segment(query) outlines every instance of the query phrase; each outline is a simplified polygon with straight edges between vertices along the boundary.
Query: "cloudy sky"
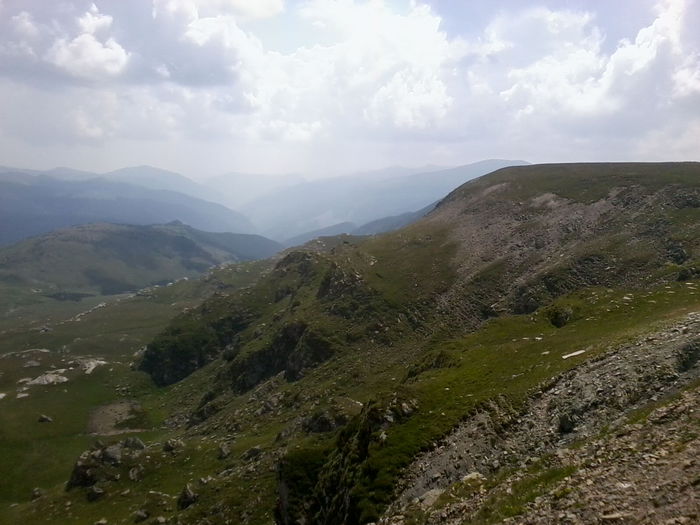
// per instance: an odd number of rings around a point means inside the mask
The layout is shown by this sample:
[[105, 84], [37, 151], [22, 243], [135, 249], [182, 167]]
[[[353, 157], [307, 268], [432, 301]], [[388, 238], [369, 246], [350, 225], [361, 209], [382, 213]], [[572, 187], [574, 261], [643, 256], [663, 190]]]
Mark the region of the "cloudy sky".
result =
[[700, 0], [561, 0], [557, 1], [481, 0], [0, 0], [0, 165], [43, 168], [62, 165], [91, 170], [107, 170], [129, 165], [150, 164], [201, 177], [228, 171], [334, 173], [391, 165], [460, 164], [493, 157], [523, 159], [535, 162], [594, 160], [700, 160]]

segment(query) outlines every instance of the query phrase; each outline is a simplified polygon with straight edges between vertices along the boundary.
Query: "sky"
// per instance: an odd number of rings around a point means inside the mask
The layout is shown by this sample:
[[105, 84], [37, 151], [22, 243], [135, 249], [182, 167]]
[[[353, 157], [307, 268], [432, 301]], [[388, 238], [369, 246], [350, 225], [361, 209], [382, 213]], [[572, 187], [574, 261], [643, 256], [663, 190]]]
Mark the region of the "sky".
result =
[[0, 0], [0, 165], [44, 169], [59, 165], [99, 172], [144, 163], [177, 171], [197, 179], [231, 171], [254, 173], [302, 173], [321, 176], [390, 166], [457, 165], [489, 158], [521, 159], [533, 162], [700, 160], [700, 0], [563, 0], [557, 1], [481, 0]]

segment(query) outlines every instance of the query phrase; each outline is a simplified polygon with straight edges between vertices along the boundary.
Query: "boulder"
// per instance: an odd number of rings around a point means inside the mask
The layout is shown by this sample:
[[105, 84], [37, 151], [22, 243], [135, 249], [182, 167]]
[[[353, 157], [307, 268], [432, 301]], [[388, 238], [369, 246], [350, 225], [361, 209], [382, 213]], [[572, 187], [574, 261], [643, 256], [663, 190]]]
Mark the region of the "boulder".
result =
[[50, 416], [42, 414], [43, 415], [40, 415], [37, 421], [40, 423], [51, 423], [54, 421], [53, 420]]
[[122, 459], [123, 445], [121, 443], [107, 446], [102, 452], [102, 458], [103, 462], [116, 466], [121, 465]]
[[147, 447], [140, 438], [131, 436], [123, 440], [122, 444], [124, 448], [135, 450], [143, 450]]
[[260, 446], [256, 446], [249, 449], [242, 454], [241, 459], [246, 460], [250, 460], [254, 459], [258, 457], [262, 454], [262, 449]]
[[187, 508], [193, 504], [197, 501], [199, 497], [197, 493], [195, 493], [190, 484], [186, 484], [177, 500], [177, 505], [178, 509], [182, 510]]
[[218, 458], [218, 459], [222, 460], [227, 458], [229, 457], [231, 452], [229, 447], [227, 443], [222, 443], [219, 445]]
[[96, 485], [92, 485], [89, 489], [87, 493], [87, 499], [91, 502], [96, 501], [101, 498], [105, 495], [105, 490], [100, 487]]
[[184, 448], [185, 444], [182, 440], [173, 438], [166, 441], [163, 446], [163, 451], [168, 452], [174, 452], [179, 449]]

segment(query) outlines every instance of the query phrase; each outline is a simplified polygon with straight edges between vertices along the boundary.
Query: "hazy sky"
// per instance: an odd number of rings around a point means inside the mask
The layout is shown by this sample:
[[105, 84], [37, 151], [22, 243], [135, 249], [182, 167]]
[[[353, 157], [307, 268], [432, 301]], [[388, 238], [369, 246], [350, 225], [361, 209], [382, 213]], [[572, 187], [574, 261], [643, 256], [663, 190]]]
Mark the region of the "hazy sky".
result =
[[614, 160], [700, 160], [700, 0], [571, 0], [563, 1], [477, 0], [94, 0], [0, 0], [0, 165], [45, 168], [60, 165], [102, 171], [128, 165], [151, 164], [197, 177], [234, 170], [252, 172], [344, 172], [389, 165], [458, 164], [493, 157], [539, 161]]

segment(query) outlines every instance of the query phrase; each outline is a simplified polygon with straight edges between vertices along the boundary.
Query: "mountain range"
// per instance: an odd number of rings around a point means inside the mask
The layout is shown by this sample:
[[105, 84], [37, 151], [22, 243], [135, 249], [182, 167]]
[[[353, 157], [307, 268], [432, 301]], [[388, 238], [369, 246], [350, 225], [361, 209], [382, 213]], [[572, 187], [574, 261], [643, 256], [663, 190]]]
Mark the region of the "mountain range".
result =
[[342, 223], [351, 223], [358, 226], [383, 218], [420, 210], [439, 199], [466, 181], [506, 166], [527, 164], [520, 160], [487, 160], [454, 168], [428, 172], [397, 169], [310, 181], [270, 192], [244, 205], [240, 208], [259, 228], [262, 234], [278, 240], [292, 238]]
[[135, 224], [158, 224], [179, 220], [195, 228], [208, 231], [246, 233], [253, 232], [255, 228], [245, 216], [221, 205], [206, 201], [170, 190], [152, 189], [128, 183], [96, 178], [81, 180], [62, 180], [42, 174], [37, 175], [7, 171], [0, 174], [0, 245], [11, 243], [24, 238], [64, 227], [95, 222], [105, 222]]
[[44, 317], [0, 318], [2, 366], [0, 397], [0, 468], [12, 482], [0, 486], [0, 519], [9, 523], [124, 522], [369, 525], [597, 522], [664, 522], [694, 516], [700, 445], [696, 414], [700, 373], [700, 163], [534, 164], [501, 169], [461, 185], [416, 221], [392, 232], [364, 237], [342, 235], [284, 251], [269, 259], [211, 270], [205, 276], [89, 308], [91, 298], [78, 300], [79, 316], [57, 309]]
[[406, 224], [422, 215], [421, 210], [467, 180], [504, 166], [525, 164], [521, 161], [490, 160], [449, 169], [429, 165], [419, 168], [395, 167], [349, 175], [305, 181], [298, 175], [261, 175], [233, 173], [196, 182], [178, 173], [149, 166], [128, 167], [101, 174], [61, 167], [43, 171], [0, 167], [0, 220], [0, 246], [57, 228], [93, 222], [140, 224], [156, 224], [179, 220], [193, 227], [208, 231], [226, 231], [240, 233], [261, 233], [291, 246], [321, 235], [344, 233], [378, 233]]

